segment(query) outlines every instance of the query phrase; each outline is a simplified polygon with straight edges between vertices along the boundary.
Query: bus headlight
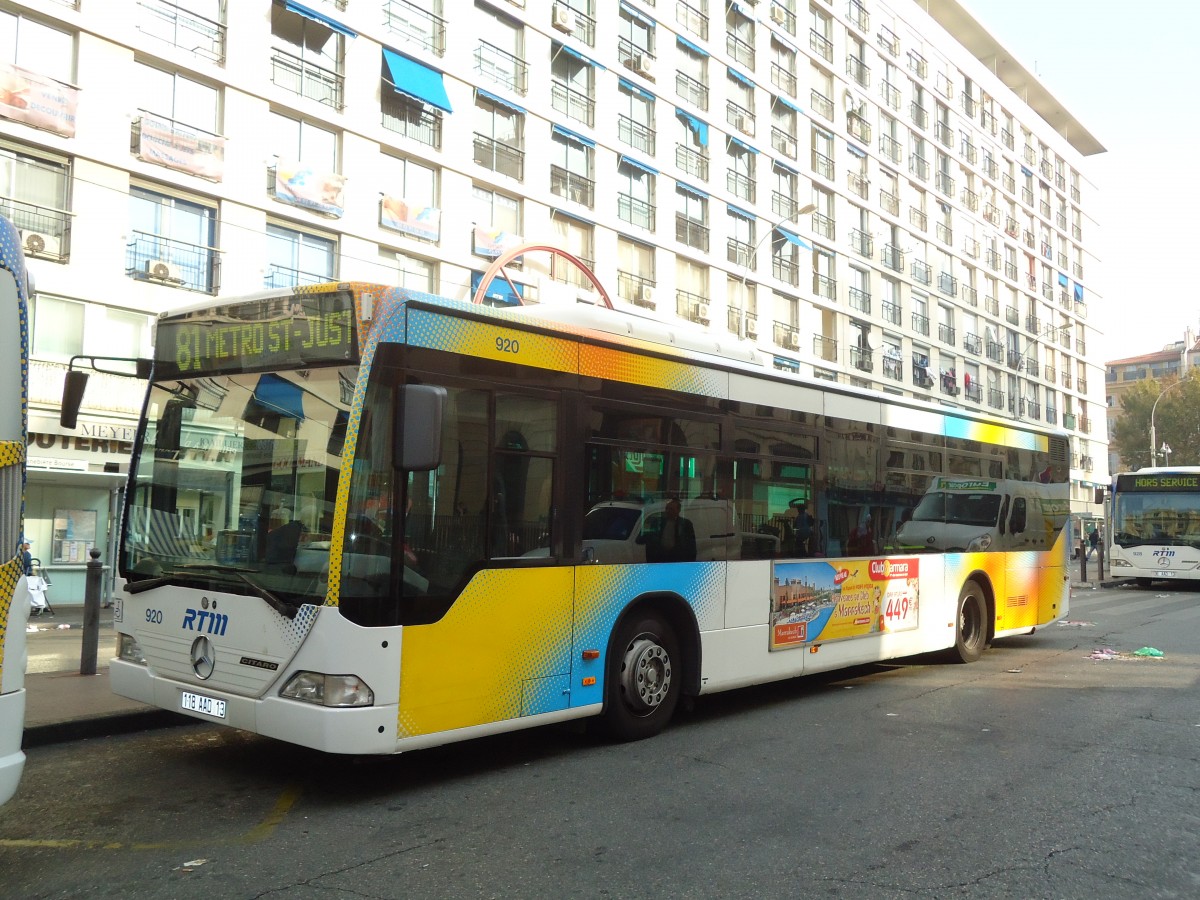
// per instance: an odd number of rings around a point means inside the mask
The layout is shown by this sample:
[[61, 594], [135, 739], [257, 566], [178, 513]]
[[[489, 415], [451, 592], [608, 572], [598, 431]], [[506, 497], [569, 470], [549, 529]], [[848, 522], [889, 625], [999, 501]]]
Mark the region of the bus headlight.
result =
[[1132, 564], [1128, 561], [1119, 557], [1111, 557], [1109, 561], [1111, 566], [1115, 568], [1126, 567], [1132, 567]]
[[118, 659], [141, 665], [146, 665], [146, 659], [143, 651], [135, 638], [131, 635], [119, 632], [118, 636], [117, 655]]
[[335, 708], [364, 707], [373, 705], [374, 698], [373, 691], [357, 675], [329, 675], [322, 673], [307, 671], [300, 671], [291, 676], [280, 692], [281, 697]]
[[978, 552], [987, 550], [991, 545], [993, 541], [991, 534], [985, 533], [969, 542], [965, 552]]

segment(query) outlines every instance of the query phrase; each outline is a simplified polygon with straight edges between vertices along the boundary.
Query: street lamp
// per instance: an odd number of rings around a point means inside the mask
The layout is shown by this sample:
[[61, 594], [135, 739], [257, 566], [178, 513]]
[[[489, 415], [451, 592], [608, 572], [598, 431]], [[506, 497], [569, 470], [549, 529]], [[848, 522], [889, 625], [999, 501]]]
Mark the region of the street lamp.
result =
[[1154, 467], [1157, 454], [1161, 452], [1166, 455], [1169, 463], [1169, 454], [1171, 451], [1164, 440], [1162, 451], [1157, 451], [1156, 448], [1155, 412], [1158, 404], [1167, 391], [1184, 383], [1184, 380], [1181, 378], [1161, 391], [1153, 404], [1150, 419], [1150, 427], [1149, 431], [1150, 443], [1150, 465]]
[[1172, 448], [1164, 441], [1160, 450], [1165, 458], [1164, 466], [1169, 467], [1169, 458]]
[[[742, 265], [748, 274], [751, 270], [749, 265], [756, 262], [758, 252], [769, 237], [781, 226], [798, 220], [801, 216], [813, 213], [817, 209], [816, 205], [811, 203], [802, 207], [791, 215], [780, 220], [771, 226], [760, 238], [749, 255], [749, 262]], [[747, 277], [744, 272], [740, 277], [743, 289], [743, 295], [740, 303], [738, 335], [740, 340], [746, 337], [746, 323], [748, 300], [748, 284]]]

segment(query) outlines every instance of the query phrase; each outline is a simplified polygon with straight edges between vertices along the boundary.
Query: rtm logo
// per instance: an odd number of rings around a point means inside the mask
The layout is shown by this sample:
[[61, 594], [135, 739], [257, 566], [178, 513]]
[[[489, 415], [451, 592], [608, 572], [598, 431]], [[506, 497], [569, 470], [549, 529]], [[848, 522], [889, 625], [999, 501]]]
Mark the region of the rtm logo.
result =
[[228, 623], [228, 615], [188, 608], [186, 612], [182, 623], [183, 628], [212, 635], [224, 636]]
[[1153, 556], [1156, 558], [1168, 558], [1176, 556], [1176, 551], [1171, 549], [1160, 549], [1153, 551]]

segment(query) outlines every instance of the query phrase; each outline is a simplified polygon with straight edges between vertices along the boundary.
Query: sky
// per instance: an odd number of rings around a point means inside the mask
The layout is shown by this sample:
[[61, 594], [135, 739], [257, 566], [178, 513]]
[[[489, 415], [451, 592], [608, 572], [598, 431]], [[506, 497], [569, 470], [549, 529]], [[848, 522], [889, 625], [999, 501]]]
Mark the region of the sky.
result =
[[[1101, 333], [1089, 336], [1088, 356], [1100, 362], [1153, 352], [1184, 337], [1185, 326], [1200, 332], [1200, 298], [1190, 292], [1187, 264], [1200, 254], [1199, 236], [1190, 224], [1200, 198], [1200, 183], [1194, 177], [1200, 137], [1200, 120], [1195, 115], [1200, 53], [1200, 1], [1164, 0], [1145, 5], [1111, 0], [960, 0], [1013, 56], [1035, 74], [1046, 88], [1106, 149], [1106, 153], [1084, 158], [1081, 172], [1100, 194], [1093, 203], [1084, 198], [1084, 243], [1098, 258], [1098, 264], [1085, 259], [1089, 325]], [[1172, 270], [1181, 274], [1178, 279], [1161, 277]]]

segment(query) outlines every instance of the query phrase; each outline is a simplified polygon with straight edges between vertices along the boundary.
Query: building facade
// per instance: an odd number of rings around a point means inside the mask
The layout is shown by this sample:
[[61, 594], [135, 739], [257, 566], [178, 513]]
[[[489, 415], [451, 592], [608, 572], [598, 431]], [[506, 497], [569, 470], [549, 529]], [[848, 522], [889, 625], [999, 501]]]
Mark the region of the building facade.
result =
[[[90, 385], [79, 429], [65, 435], [56, 420], [62, 374], [73, 355], [145, 356], [156, 312], [207, 298], [329, 280], [382, 280], [465, 300], [495, 255], [523, 242], [554, 244], [588, 263], [619, 306], [639, 314], [697, 325], [754, 344], [780, 369], [1064, 428], [1071, 435], [1075, 510], [1089, 511], [1093, 484], [1106, 484], [1102, 380], [1088, 351], [1096, 276], [1085, 159], [1104, 147], [956, 1], [894, 0], [334, 0], [0, 0], [6, 91], [0, 91], [0, 156], [8, 167], [2, 208], [21, 228], [36, 280], [30, 529], [43, 560], [74, 579], [88, 546], [109, 540], [142, 387], [108, 374]], [[491, 303], [594, 301], [590, 281], [562, 258], [530, 253], [485, 289]]]

